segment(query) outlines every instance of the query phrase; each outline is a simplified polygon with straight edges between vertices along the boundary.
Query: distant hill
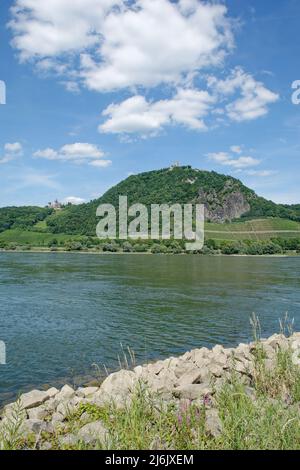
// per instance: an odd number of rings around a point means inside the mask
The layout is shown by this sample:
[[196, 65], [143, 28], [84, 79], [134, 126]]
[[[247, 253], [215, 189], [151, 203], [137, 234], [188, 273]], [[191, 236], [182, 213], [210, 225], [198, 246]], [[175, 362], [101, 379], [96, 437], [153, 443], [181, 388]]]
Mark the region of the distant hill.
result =
[[54, 211], [48, 208], [27, 207], [15, 208], [0, 208], [0, 232], [10, 229], [22, 229], [39, 232], [58, 234], [80, 235], [95, 236], [95, 232], [97, 223], [96, 210], [100, 203], [109, 203], [118, 208], [119, 196], [127, 195], [129, 204], [138, 202], [148, 205], [154, 204], [195, 203], [204, 203], [206, 210], [206, 221], [216, 224], [223, 229], [221, 225], [227, 222], [266, 218], [271, 217], [300, 222], [300, 205], [289, 206], [277, 204], [260, 197], [252, 190], [243, 185], [240, 180], [214, 172], [204, 171], [185, 166], [169, 168], [132, 175], [109, 190], [100, 198], [85, 204], [77, 206], [66, 206], [62, 211]]
[[95, 214], [99, 203], [109, 203], [118, 208], [119, 196], [127, 195], [129, 204], [139, 202], [147, 205], [169, 203], [204, 203], [206, 210], [206, 220], [211, 222], [222, 223], [240, 219], [250, 218], [277, 217], [296, 221], [300, 221], [300, 206], [286, 206], [277, 204], [256, 195], [254, 191], [248, 188], [238, 179], [213, 172], [198, 170], [187, 166], [170, 168], [132, 175], [109, 190], [100, 198], [89, 203], [76, 206], [71, 206], [58, 213], [52, 214], [46, 221], [49, 230], [54, 233], [62, 233], [88, 235], [94, 235], [97, 222]]
[[45, 220], [53, 212], [51, 209], [38, 207], [26, 206], [21, 207], [12, 207], [0, 208], [0, 233], [12, 229], [22, 229], [27, 230], [33, 228], [36, 224]]

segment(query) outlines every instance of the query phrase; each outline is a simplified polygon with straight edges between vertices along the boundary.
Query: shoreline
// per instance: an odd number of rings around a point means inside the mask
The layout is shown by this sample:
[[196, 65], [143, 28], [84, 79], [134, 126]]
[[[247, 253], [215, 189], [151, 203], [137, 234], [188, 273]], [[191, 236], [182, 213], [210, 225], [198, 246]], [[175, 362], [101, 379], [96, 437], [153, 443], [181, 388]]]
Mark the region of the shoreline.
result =
[[179, 256], [190, 256], [213, 257], [221, 257], [228, 258], [232, 257], [255, 258], [296, 258], [300, 257], [300, 253], [293, 253], [271, 254], [254, 255], [244, 254], [205, 254], [197, 253], [199, 254], [184, 253], [186, 252], [176, 254], [172, 253], [162, 253], [140, 252], [107, 252], [93, 251], [75, 250], [77, 251], [61, 250], [53, 251], [49, 249], [37, 249], [33, 248], [29, 250], [8, 250], [0, 249], [0, 253], [14, 253], [18, 254], [22, 253], [29, 254], [35, 253], [33, 254], [77, 254], [81, 255], [85, 254], [94, 255], [135, 255], [133, 256], [139, 255], [166, 256], [178, 257]]
[[[164, 450], [165, 445], [157, 428], [157, 416], [165, 432], [171, 422], [171, 435], [174, 435], [174, 423], [181, 423], [175, 432], [180, 434], [184, 416], [188, 413], [187, 427], [182, 430], [189, 435], [190, 443], [184, 445], [192, 449], [205, 446], [218, 448], [223, 437], [225, 447], [232, 443], [226, 441], [228, 432], [234, 427], [232, 423], [238, 420], [236, 402], [241, 399], [240, 406], [245, 406], [245, 414], [253, 407], [249, 415], [255, 432], [262, 416], [272, 410], [274, 417], [284, 416], [284, 421], [275, 425], [271, 419], [270, 430], [261, 429], [263, 439], [268, 439], [274, 426], [278, 426], [280, 433], [291, 431], [284, 423], [289, 423], [299, 404], [299, 393], [286, 388], [293, 373], [295, 380], [300, 380], [300, 332], [287, 337], [282, 334], [275, 334], [268, 338], [240, 344], [232, 349], [217, 345], [210, 349], [204, 347], [188, 351], [177, 357], [173, 356], [151, 363], [120, 370], [110, 374], [99, 385], [73, 388], [67, 383], [60, 389], [52, 387], [47, 390], [32, 390], [21, 395], [17, 401], [7, 405], [1, 410], [0, 427], [0, 449], [9, 442], [9, 431], [11, 424], [18, 424], [19, 436], [13, 435], [13, 450], [18, 449], [53, 450], [76, 450], [83, 447], [88, 450], [103, 449], [133, 449], [136, 444], [136, 430], [132, 442], [126, 441], [134, 426], [140, 426], [139, 420], [145, 420], [144, 426], [152, 429], [152, 435], [144, 441], [142, 448]], [[271, 379], [266, 395], [261, 394], [257, 373], [263, 373], [266, 366], [269, 374], [262, 377], [262, 384]], [[197, 417], [200, 434], [190, 433], [189, 425]], [[280, 372], [276, 364], [284, 359], [285, 369]], [[232, 412], [232, 421], [224, 419], [224, 414]], [[167, 447], [179, 450], [175, 441]], [[274, 399], [274, 387], [278, 387], [278, 398]], [[300, 423], [300, 416], [297, 410], [298, 415], [297, 430]], [[228, 407], [228, 401], [232, 400], [232, 405]], [[253, 415], [256, 408], [261, 411]], [[299, 432], [294, 438], [298, 442]], [[249, 434], [246, 424], [245, 435]], [[3, 434], [6, 441], [1, 441]]]

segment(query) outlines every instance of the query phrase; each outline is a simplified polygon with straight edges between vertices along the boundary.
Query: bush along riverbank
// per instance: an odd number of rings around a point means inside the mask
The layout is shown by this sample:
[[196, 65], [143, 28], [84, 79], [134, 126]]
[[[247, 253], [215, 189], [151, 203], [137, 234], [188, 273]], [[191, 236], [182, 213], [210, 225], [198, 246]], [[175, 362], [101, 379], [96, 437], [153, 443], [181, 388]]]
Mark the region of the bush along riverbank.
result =
[[175, 255], [184, 254], [215, 255], [243, 255], [247, 256], [280, 255], [287, 255], [294, 256], [300, 254], [300, 238], [274, 238], [267, 240], [224, 240], [206, 239], [203, 249], [199, 251], [185, 251], [186, 240], [173, 240], [175, 239], [161, 241], [145, 240], [130, 240], [126, 241], [118, 240], [109, 240], [105, 241], [90, 237], [77, 237], [77, 239], [62, 239], [52, 238], [46, 243], [44, 239], [40, 244], [21, 241], [17, 242], [5, 242], [0, 240], [0, 251], [33, 252], [76, 252], [99, 253], [167, 254], [171, 254]]
[[300, 333], [295, 333], [289, 337], [279, 334], [264, 340], [257, 340], [249, 344], [241, 344], [234, 349], [217, 345], [211, 350], [204, 348], [193, 350], [180, 357], [174, 357], [151, 364], [136, 367], [132, 370], [121, 370], [108, 376], [99, 387], [79, 388], [75, 390], [67, 384], [60, 391], [53, 387], [46, 391], [35, 390], [20, 396], [17, 402], [7, 405], [2, 412], [0, 427], [0, 449], [35, 449], [40, 450], [63, 449], [149, 449], [153, 450], [222, 449], [300, 449]]

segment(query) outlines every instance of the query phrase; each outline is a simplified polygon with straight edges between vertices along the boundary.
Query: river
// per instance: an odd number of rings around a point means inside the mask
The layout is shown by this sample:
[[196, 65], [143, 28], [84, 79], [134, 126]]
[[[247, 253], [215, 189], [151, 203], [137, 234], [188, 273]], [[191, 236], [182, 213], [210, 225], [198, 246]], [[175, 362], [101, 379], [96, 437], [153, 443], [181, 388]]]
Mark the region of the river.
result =
[[[212, 345], [219, 343], [230, 346], [249, 340], [252, 334], [249, 318], [254, 311], [260, 318], [263, 335], [267, 336], [279, 330], [278, 320], [288, 312], [290, 317], [295, 319], [295, 329], [300, 330], [300, 258], [230, 257], [130, 255], [67, 254], [53, 253], [0, 253], [0, 339], [6, 343], [7, 365], [0, 365], [0, 401], [8, 401], [18, 394], [31, 388], [70, 382], [81, 383], [94, 374], [103, 373], [103, 364], [110, 370], [118, 368], [118, 354], [123, 361], [123, 351], [129, 346], [134, 351], [137, 364], [182, 353], [189, 349]], [[100, 373], [97, 368], [91, 365], [98, 364]]]

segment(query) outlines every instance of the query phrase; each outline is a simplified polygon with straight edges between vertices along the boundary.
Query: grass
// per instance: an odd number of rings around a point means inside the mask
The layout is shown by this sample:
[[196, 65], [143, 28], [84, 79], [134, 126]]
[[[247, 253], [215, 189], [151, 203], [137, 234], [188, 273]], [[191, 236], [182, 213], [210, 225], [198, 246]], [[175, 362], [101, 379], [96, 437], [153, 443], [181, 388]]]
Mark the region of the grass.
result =
[[34, 228], [35, 231], [42, 231], [47, 232], [47, 224], [46, 220], [42, 220], [44, 221], [40, 221], [35, 224], [33, 228]]
[[[284, 238], [294, 238], [300, 235], [300, 223], [286, 219], [276, 218], [266, 218], [262, 219], [256, 219], [244, 221], [243, 220], [235, 222], [222, 224], [208, 223], [205, 224], [205, 228], [206, 238], [209, 238], [219, 240], [230, 240], [234, 241], [239, 240], [267, 240], [271, 238], [281, 237]], [[285, 232], [287, 231], [291, 231], [291, 233]], [[237, 233], [239, 232], [246, 232], [244, 233]]]
[[38, 232], [30, 231], [26, 231], [18, 229], [12, 229], [0, 233], [0, 242], [9, 243], [14, 243], [18, 245], [24, 245], [28, 244], [34, 247], [48, 246], [48, 243], [55, 239], [59, 242], [64, 242], [67, 240], [76, 240], [80, 239], [80, 236], [72, 236], [64, 234], [55, 234]]
[[207, 230], [220, 231], [250, 231], [248, 232], [257, 231], [278, 231], [287, 230], [300, 231], [300, 223], [295, 221], [279, 218], [273, 218], [269, 217], [271, 218], [256, 219], [244, 221], [243, 219], [234, 222], [221, 224], [211, 223], [206, 223]]
[[223, 426], [223, 432], [218, 444], [217, 448], [229, 450], [277, 450], [300, 449], [300, 420], [295, 408], [291, 407], [287, 408], [285, 403], [280, 400], [270, 400], [264, 395], [260, 395], [259, 390], [257, 399], [254, 402], [245, 392], [245, 387], [238, 382], [232, 385], [226, 385], [221, 392], [218, 401], [218, 407]]
[[[277, 237], [286, 238], [293, 238], [300, 237], [300, 223], [285, 219], [275, 218], [266, 218], [264, 219], [258, 219], [243, 221], [221, 224], [209, 223], [205, 223], [205, 233], [206, 239], [214, 239], [219, 241], [256, 240], [266, 240]], [[46, 221], [36, 223], [32, 231], [27, 231], [19, 229], [6, 230], [0, 234], [0, 243], [14, 243], [18, 245], [29, 245], [36, 247], [48, 246], [48, 243], [55, 239], [61, 244], [69, 240], [78, 240], [82, 237], [80, 235], [54, 234], [46, 232], [47, 228]], [[267, 233], [258, 233], [260, 232], [269, 232]]]

